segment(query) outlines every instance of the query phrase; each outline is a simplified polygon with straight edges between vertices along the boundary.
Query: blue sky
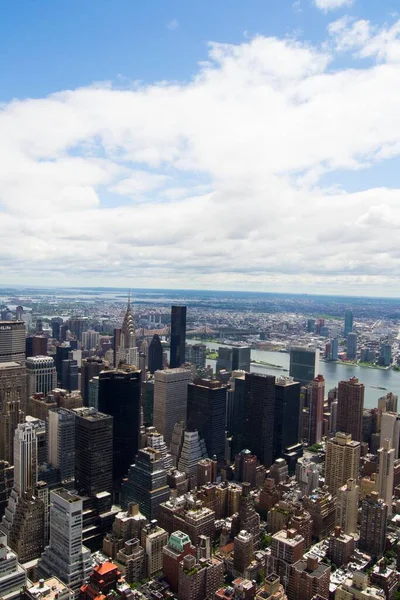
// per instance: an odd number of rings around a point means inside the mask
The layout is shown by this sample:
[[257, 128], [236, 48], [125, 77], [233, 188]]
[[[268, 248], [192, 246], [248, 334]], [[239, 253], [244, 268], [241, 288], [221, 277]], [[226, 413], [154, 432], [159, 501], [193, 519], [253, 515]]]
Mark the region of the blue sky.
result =
[[399, 295], [400, 254], [394, 241], [400, 226], [398, 87], [400, 82], [400, 17], [394, 0], [202, 0], [88, 0], [3, 2], [0, 7], [0, 156], [4, 168], [0, 180], [0, 280], [5, 283], [144, 286], [266, 290], [383, 295]]

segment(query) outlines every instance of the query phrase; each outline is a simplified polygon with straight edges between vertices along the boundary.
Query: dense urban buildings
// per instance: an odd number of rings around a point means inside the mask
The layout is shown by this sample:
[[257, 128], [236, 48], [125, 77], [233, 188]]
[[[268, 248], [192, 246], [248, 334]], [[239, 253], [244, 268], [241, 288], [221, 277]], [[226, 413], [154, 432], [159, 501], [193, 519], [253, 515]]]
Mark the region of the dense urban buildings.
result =
[[[185, 356], [171, 369], [172, 329], [168, 307], [159, 313], [153, 306], [133, 308], [129, 305], [118, 309], [118, 318], [109, 319], [105, 310], [94, 319], [88, 314], [47, 322], [45, 317], [34, 319], [27, 333], [47, 346], [48, 356], [27, 356], [26, 364], [13, 361], [0, 363], [0, 497], [1, 531], [8, 549], [0, 554], [0, 586], [3, 590], [2, 560], [12, 582], [22, 580], [18, 561], [28, 569], [26, 597], [39, 600], [43, 594], [70, 600], [74, 592], [83, 600], [112, 595], [117, 600], [141, 600], [152, 597], [245, 600], [328, 600], [328, 594], [350, 599], [349, 593], [380, 597], [379, 585], [390, 600], [398, 584], [392, 548], [395, 541], [399, 490], [399, 422], [396, 394], [386, 391], [373, 408], [364, 400], [368, 392], [362, 377], [330, 382], [323, 360], [315, 373], [318, 354], [325, 348], [324, 361], [347, 361], [348, 346], [342, 337], [344, 309], [337, 324], [321, 317], [298, 320], [300, 337], [287, 345], [292, 357], [276, 352], [276, 366], [251, 360], [256, 344], [269, 344], [273, 335], [291, 336], [292, 325], [267, 330], [267, 322], [229, 344], [208, 342], [209, 326], [199, 327], [197, 307], [174, 311], [177, 354], [183, 339]], [[387, 329], [378, 344], [366, 335], [359, 319], [347, 336], [356, 335], [363, 358], [373, 347], [377, 361], [381, 362], [383, 345], [390, 339]], [[378, 561], [366, 575], [370, 561]], [[239, 328], [231, 327], [233, 337]]]

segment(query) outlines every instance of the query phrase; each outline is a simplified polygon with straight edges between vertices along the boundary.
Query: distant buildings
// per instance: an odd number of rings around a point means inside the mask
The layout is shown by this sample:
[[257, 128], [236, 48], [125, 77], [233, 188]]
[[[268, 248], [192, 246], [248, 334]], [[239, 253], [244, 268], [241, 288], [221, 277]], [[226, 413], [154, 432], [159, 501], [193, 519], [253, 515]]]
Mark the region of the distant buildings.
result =
[[357, 353], [357, 335], [354, 333], [349, 333], [347, 336], [347, 351], [346, 353], [347, 359], [354, 360], [356, 359]]
[[345, 315], [344, 333], [344, 337], [347, 337], [349, 333], [352, 333], [353, 329], [353, 314], [351, 310], [346, 310]]
[[160, 338], [156, 333], [152, 339], [149, 346], [148, 353], [148, 368], [150, 373], [152, 374], [156, 371], [163, 369], [163, 350]]

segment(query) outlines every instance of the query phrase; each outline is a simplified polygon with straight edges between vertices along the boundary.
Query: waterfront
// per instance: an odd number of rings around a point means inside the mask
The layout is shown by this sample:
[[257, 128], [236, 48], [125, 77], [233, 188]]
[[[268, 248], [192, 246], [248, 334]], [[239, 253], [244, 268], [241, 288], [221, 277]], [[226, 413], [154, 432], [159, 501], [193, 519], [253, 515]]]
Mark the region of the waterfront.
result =
[[[326, 391], [336, 386], [339, 381], [348, 379], [353, 376], [358, 377], [361, 382], [365, 384], [365, 408], [371, 408], [377, 406], [378, 398], [389, 392], [392, 392], [400, 396], [400, 372], [391, 370], [375, 369], [368, 368], [355, 365], [347, 365], [320, 361], [318, 372], [324, 376], [326, 383]], [[276, 376], [283, 375], [288, 375], [289, 363], [289, 353], [275, 352], [251, 349], [251, 359], [254, 361], [261, 361], [275, 365], [281, 365], [286, 371], [275, 367], [251, 363], [251, 372], [257, 372], [265, 374], [272, 374]], [[224, 344], [205, 342], [206, 346], [211, 350], [216, 350]], [[215, 370], [216, 360], [207, 360], [207, 364], [211, 364]], [[199, 340], [188, 339], [187, 344], [199, 343]], [[377, 388], [387, 388], [385, 389], [375, 389]]]

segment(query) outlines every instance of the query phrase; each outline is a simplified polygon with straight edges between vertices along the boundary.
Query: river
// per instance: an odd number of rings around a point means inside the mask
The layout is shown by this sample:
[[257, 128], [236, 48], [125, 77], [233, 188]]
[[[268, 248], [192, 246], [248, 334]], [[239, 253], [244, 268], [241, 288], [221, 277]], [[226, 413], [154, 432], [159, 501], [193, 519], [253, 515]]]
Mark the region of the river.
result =
[[[400, 396], [400, 372], [391, 370], [387, 370], [362, 367], [355, 365], [346, 365], [320, 361], [318, 371], [318, 373], [323, 375], [325, 379], [326, 392], [337, 386], [338, 382], [342, 380], [346, 380], [353, 376], [358, 377], [361, 382], [365, 384], [365, 408], [371, 408], [376, 407], [379, 398], [389, 392], [392, 392]], [[289, 354], [287, 353], [265, 351], [252, 349], [251, 354], [251, 359], [279, 365], [288, 370], [289, 368]], [[266, 374], [281, 375], [289, 375], [288, 371], [268, 366], [256, 364], [251, 364], [250, 371]], [[206, 342], [206, 346], [211, 350], [217, 350], [222, 344]], [[212, 365], [215, 371], [216, 361], [207, 359], [207, 364]], [[199, 340], [187, 339], [188, 344], [200, 343]], [[376, 389], [378, 386], [386, 389]]]

